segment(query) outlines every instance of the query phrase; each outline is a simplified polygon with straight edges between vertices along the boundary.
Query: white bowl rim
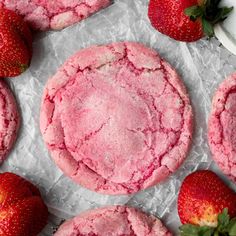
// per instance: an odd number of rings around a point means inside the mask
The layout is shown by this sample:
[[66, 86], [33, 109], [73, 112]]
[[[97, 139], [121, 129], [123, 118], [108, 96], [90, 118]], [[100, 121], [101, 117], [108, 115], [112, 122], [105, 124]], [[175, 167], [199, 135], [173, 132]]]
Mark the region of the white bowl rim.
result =
[[226, 48], [231, 52], [236, 55], [236, 40], [232, 37], [230, 35], [222, 26], [221, 24], [217, 24], [214, 29], [215, 33], [215, 35], [225, 48]]

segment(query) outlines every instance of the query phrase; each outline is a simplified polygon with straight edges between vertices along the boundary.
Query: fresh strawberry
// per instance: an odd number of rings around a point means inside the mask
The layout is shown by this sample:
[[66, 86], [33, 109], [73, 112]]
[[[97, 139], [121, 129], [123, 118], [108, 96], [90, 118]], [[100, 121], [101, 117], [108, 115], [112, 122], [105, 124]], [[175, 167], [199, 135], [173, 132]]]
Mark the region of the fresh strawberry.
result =
[[181, 222], [184, 224], [181, 228], [181, 235], [185, 236], [188, 235], [194, 236], [201, 235], [205, 236], [218, 235], [236, 235], [236, 217], [236, 206], [236, 193], [226, 185], [224, 183], [214, 172], [207, 170], [201, 170], [193, 173], [186, 177], [181, 187], [178, 198], [178, 211]]
[[24, 21], [22, 17], [18, 15], [14, 12], [0, 7], [0, 77], [11, 77], [16, 76], [24, 72], [29, 66], [32, 54], [32, 37], [31, 32], [27, 25]]
[[213, 25], [225, 19], [230, 12], [231, 12], [233, 8], [226, 8], [228, 7], [218, 8], [220, 0], [150, 0], [149, 7], [148, 15], [152, 25], [160, 32], [176, 40], [181, 41], [190, 42], [197, 41], [205, 35], [210, 36], [214, 36]]
[[47, 208], [42, 199], [39, 190], [35, 186], [26, 180], [12, 173], [4, 173], [0, 175], [0, 236], [36, 236], [42, 229], [46, 225], [48, 216], [48, 212]]
[[0, 208], [9, 206], [27, 197], [38, 196], [40, 196], [40, 193], [38, 189], [32, 184], [26, 180], [19, 176], [12, 173], [7, 172], [5, 173], [0, 174]]

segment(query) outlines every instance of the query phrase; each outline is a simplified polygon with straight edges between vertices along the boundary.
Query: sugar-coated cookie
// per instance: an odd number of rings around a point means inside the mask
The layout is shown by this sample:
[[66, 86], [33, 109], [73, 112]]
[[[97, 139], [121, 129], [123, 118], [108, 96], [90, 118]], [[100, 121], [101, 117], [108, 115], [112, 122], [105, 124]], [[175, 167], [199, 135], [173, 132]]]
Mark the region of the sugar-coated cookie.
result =
[[11, 149], [16, 139], [20, 121], [20, 118], [17, 106], [15, 100], [15, 99], [10, 90], [3, 80], [1, 78], [0, 83], [0, 163], [2, 163]]
[[212, 109], [209, 120], [209, 124], [208, 137], [209, 143], [213, 156], [213, 158], [224, 173], [228, 176], [236, 183], [236, 73], [228, 78], [220, 85], [213, 98]]
[[101, 46], [94, 46], [80, 51], [69, 59], [47, 83], [43, 95], [40, 121], [42, 134], [53, 159], [65, 174], [81, 185], [98, 192], [108, 194], [131, 194], [154, 185], [165, 179], [178, 168], [187, 156], [192, 137], [192, 109], [185, 87], [175, 71], [171, 66], [158, 56], [156, 52], [139, 43], [124, 42]]
[[111, 0], [0, 0], [0, 6], [16, 12], [23, 16], [26, 21], [30, 24], [33, 29], [40, 30], [49, 30], [47, 29], [59, 30], [78, 22], [86, 18], [92, 14], [103, 8], [107, 7], [111, 2]]
[[53, 236], [73, 236], [77, 235], [84, 236], [90, 235], [103, 236], [148, 236], [170, 236], [172, 235], [163, 225], [160, 220], [153, 216], [149, 216], [143, 213], [136, 209], [125, 206], [113, 206], [109, 207], [93, 210], [86, 212], [72, 219], [65, 222], [58, 230]]

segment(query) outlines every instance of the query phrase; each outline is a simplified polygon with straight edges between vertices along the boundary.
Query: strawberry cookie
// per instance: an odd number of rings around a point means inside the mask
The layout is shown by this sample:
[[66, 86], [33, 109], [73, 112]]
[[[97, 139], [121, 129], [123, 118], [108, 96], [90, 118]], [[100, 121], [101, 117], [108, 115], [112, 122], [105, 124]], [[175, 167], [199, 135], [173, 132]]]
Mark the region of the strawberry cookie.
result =
[[141, 44], [128, 42], [123, 42], [102, 46], [95, 46], [82, 50], [70, 58], [48, 82], [44, 91], [42, 102], [40, 122], [42, 135], [54, 160], [64, 173], [83, 186], [98, 192], [108, 194], [131, 194], [154, 185], [165, 179], [179, 167], [187, 155], [192, 137], [192, 109], [185, 87], [175, 71], [169, 64], [159, 57], [157, 53]]
[[59, 30], [78, 22], [86, 18], [92, 14], [103, 8], [107, 7], [111, 2], [111, 0], [58, 0], [54, 1], [50, 0], [0, 0], [0, 6], [16, 12], [23, 16], [26, 21], [31, 25], [33, 29], [40, 30], [49, 30], [47, 29]]
[[209, 143], [213, 156], [213, 157], [216, 162], [226, 175], [228, 175], [232, 180], [236, 182], [236, 74], [233, 74], [221, 84], [214, 96], [213, 100], [212, 109], [209, 121], [209, 130], [208, 135]]
[[160, 220], [153, 216], [149, 216], [141, 212], [136, 209], [125, 206], [111, 206], [113, 207], [108, 207], [89, 211], [78, 216], [72, 219], [65, 222], [58, 230], [54, 235], [55, 236], [91, 235], [104, 236], [111, 236], [124, 235], [131, 236], [135, 235], [140, 236], [147, 236], [145, 235], [154, 236], [170, 236], [172, 235], [163, 225]]
[[0, 163], [2, 163], [6, 156], [9, 152], [13, 145], [16, 139], [19, 126], [19, 115], [17, 107], [15, 100], [10, 90], [7, 86], [3, 81], [4, 80], [0, 80]]

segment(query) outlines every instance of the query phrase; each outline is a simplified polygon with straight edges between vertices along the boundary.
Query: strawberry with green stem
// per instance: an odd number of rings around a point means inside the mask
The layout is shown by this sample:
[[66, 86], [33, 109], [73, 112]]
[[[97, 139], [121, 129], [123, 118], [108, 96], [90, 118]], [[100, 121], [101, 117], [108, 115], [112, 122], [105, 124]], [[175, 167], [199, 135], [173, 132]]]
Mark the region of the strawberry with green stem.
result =
[[200, 39], [205, 35], [211, 38], [214, 34], [213, 28], [215, 24], [224, 20], [233, 9], [232, 7], [219, 7], [220, 0], [157, 0], [150, 0], [148, 14], [150, 20], [152, 25], [160, 32], [176, 40], [180, 41], [191, 42], [196, 41]]
[[185, 178], [180, 189], [178, 200], [178, 213], [183, 226], [181, 226], [180, 231], [182, 236], [226, 236], [236, 236], [236, 193], [231, 189], [213, 172], [209, 170], [200, 170], [191, 174]]
[[195, 225], [187, 224], [184, 225], [180, 227], [180, 235], [183, 236], [236, 236], [236, 217], [231, 219], [228, 213], [228, 209], [226, 208], [225, 208], [222, 213], [218, 215], [217, 224], [217, 226], [216, 227], [206, 226], [202, 226], [200, 227]]

